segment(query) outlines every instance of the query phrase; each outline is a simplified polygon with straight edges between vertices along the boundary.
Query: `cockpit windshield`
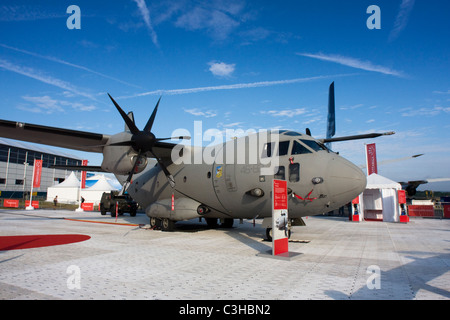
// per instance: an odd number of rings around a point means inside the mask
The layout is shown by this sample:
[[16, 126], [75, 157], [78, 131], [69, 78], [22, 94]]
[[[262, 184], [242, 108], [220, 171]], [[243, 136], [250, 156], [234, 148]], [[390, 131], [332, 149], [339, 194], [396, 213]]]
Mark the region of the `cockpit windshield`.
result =
[[[297, 140], [293, 140], [293, 143], [290, 155], [309, 154], [327, 149], [325, 146], [319, 143], [314, 140], [308, 140], [301, 139]], [[289, 154], [290, 141], [280, 141], [278, 145], [277, 152], [277, 156], [285, 156]], [[271, 142], [264, 145], [263, 158], [272, 157], [274, 150], [275, 142]]]
[[327, 150], [325, 146], [320, 144], [313, 140], [300, 140], [301, 142], [305, 144], [309, 147], [315, 151], [318, 151]]

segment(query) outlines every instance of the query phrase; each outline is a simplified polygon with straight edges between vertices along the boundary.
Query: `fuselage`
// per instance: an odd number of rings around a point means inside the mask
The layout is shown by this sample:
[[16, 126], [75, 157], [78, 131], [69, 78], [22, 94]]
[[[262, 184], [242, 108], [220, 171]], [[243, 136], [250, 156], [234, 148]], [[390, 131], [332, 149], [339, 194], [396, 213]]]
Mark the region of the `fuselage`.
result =
[[192, 219], [201, 216], [208, 218], [240, 218], [245, 219], [271, 217], [272, 213], [272, 189], [273, 179], [286, 180], [288, 189], [288, 209], [290, 219], [321, 214], [343, 206], [362, 193], [366, 185], [366, 178], [361, 169], [332, 151], [310, 136], [290, 131], [279, 131], [276, 135], [272, 134], [266, 141], [261, 141], [251, 135], [231, 140], [225, 143], [210, 147], [203, 148], [187, 146], [182, 146], [183, 161], [175, 161], [167, 167], [174, 177], [176, 185], [173, 189], [167, 181], [166, 177], [158, 165], [149, 168], [134, 178], [127, 192], [146, 209], [147, 215], [158, 218], [168, 218], [175, 221]]

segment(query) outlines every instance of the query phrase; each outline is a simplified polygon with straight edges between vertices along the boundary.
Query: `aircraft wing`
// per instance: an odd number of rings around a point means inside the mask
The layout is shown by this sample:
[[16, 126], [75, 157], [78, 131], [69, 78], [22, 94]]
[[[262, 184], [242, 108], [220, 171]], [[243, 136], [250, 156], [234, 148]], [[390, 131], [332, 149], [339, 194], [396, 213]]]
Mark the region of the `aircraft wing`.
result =
[[0, 120], [0, 136], [7, 138], [35, 143], [83, 151], [100, 153], [103, 151], [103, 147], [109, 139], [109, 135], [58, 128], [19, 122], [4, 120]]
[[[65, 148], [88, 152], [103, 153], [103, 147], [107, 144], [110, 137], [109, 135], [52, 127], [40, 125], [19, 122], [4, 120], [0, 120], [0, 136], [6, 138]], [[171, 151], [176, 144], [158, 141], [154, 145], [153, 150], [162, 158], [171, 158]]]
[[435, 179], [419, 180], [404, 182], [399, 182], [404, 190], [406, 190], [409, 196], [411, 196], [415, 195], [417, 190], [416, 190], [421, 184], [425, 184], [429, 183], [438, 182], [450, 181], [450, 178], [433, 178]]

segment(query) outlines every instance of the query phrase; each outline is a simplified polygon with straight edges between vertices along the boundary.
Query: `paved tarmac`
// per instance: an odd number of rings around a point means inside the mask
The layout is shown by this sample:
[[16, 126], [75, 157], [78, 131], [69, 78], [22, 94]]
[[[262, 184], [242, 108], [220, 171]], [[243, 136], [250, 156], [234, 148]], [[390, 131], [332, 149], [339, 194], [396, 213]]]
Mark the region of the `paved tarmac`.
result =
[[237, 219], [232, 229], [207, 229], [204, 222], [193, 221], [177, 223], [176, 232], [165, 232], [148, 229], [148, 218], [142, 214], [132, 217], [125, 215], [117, 219], [94, 212], [81, 213], [59, 210], [11, 210], [1, 209], [0, 214], [0, 236], [75, 234], [91, 236], [89, 240], [68, 244], [25, 249], [0, 251], [0, 300], [23, 299], [122, 299], [241, 300], [303, 300], [307, 299], [356, 300], [409, 300], [450, 300], [450, 220], [441, 220], [418, 218], [407, 224], [378, 222], [350, 222], [345, 218], [320, 216], [305, 218], [306, 226], [293, 228], [289, 250], [300, 254], [288, 261], [269, 258], [257, 255], [271, 249], [271, 243], [263, 240], [265, 230], [260, 227], [260, 222], [245, 221], [241, 225]]

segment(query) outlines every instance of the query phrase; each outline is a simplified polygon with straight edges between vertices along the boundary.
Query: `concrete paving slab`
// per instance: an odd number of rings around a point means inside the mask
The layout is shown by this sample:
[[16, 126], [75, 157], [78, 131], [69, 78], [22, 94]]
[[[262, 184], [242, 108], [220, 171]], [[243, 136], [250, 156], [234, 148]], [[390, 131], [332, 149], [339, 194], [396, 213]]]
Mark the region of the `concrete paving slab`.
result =
[[398, 300], [427, 299], [450, 300], [450, 220], [413, 219], [407, 224], [379, 222], [350, 222], [345, 218], [320, 216], [306, 218], [306, 227], [294, 227], [289, 245], [290, 251], [301, 254], [288, 261], [261, 258], [257, 255], [271, 250], [271, 242], [263, 240], [265, 231], [257, 220], [255, 227], [250, 220], [240, 225], [236, 219], [233, 229], [209, 229], [197, 220], [177, 223], [176, 232], [165, 232], [149, 229], [147, 216], [139, 214], [135, 217], [121, 216], [117, 219], [94, 212], [81, 213], [61, 210], [6, 210], [0, 210], [0, 237], [18, 235], [81, 234], [91, 236], [89, 240], [69, 244], [28, 249], [0, 251], [0, 300], [25, 299], [123, 299], [240, 300], [289, 300], [293, 299], [366, 300], [394, 299]]

